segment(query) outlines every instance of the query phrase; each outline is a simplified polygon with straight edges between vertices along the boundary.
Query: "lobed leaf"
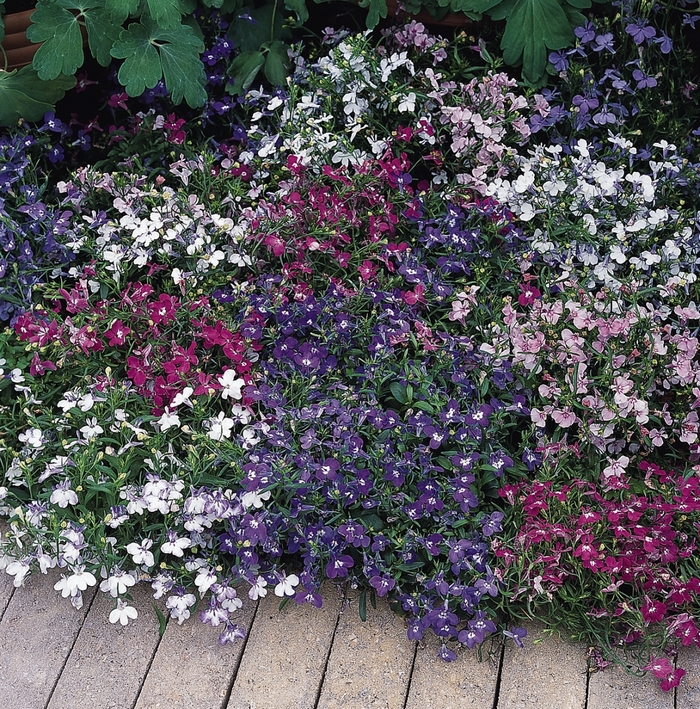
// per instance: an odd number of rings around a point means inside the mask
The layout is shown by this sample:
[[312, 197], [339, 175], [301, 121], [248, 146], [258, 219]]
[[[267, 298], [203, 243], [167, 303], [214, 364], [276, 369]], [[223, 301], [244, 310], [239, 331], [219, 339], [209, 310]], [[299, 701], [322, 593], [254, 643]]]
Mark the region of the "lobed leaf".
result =
[[85, 11], [84, 16], [88, 39], [88, 45], [92, 54], [101, 66], [108, 66], [112, 58], [110, 52], [112, 47], [119, 38], [122, 28], [114, 20], [112, 15], [104, 8], [93, 8]]
[[298, 22], [304, 24], [309, 18], [309, 14], [305, 0], [285, 0], [285, 6], [287, 9], [292, 11], [296, 14]]
[[40, 121], [46, 112], [52, 110], [56, 102], [62, 98], [67, 90], [75, 86], [76, 80], [74, 76], [62, 76], [50, 81], [42, 81], [33, 66], [27, 66], [19, 70], [10, 72], [0, 71], [0, 125], [5, 126], [14, 125], [20, 117], [30, 121]]
[[386, 2], [386, 0], [359, 0], [358, 5], [364, 8], [369, 8], [369, 10], [366, 21], [367, 28], [372, 29], [379, 23], [380, 19], [386, 18], [388, 13]]
[[130, 16], [136, 13], [140, 4], [140, 0], [105, 0], [105, 8], [112, 16], [116, 23], [120, 24]]
[[261, 51], [255, 51], [253, 52], [245, 52], [238, 55], [231, 64], [229, 70], [230, 75], [234, 78], [234, 83], [227, 86], [227, 91], [234, 95], [243, 94], [250, 86], [260, 70], [265, 63], [265, 58]]
[[73, 75], [84, 62], [83, 41], [77, 17], [66, 8], [55, 4], [53, 5], [39, 5], [31, 17], [32, 25], [27, 29], [26, 36], [33, 43], [43, 43], [33, 58], [33, 66], [42, 80], [53, 80], [62, 74]]
[[149, 14], [155, 23], [160, 27], [166, 29], [175, 28], [181, 24], [181, 14], [178, 0], [146, 0]]
[[174, 103], [180, 103], [184, 98], [191, 107], [202, 105], [206, 99], [204, 70], [199, 55], [202, 50], [202, 43], [194, 34], [191, 28], [186, 25], [166, 29], [159, 27], [147, 17], [143, 17], [143, 23], [131, 23], [127, 29], [122, 31], [111, 52], [111, 56], [125, 60], [118, 73], [118, 78], [130, 96], [140, 95], [147, 88], [152, 88], [162, 77]]
[[563, 49], [574, 42], [574, 34], [566, 14], [557, 0], [517, 0], [508, 18], [505, 31], [501, 43], [504, 61], [512, 66], [522, 62], [524, 79], [531, 84], [537, 84], [545, 74], [548, 50]]
[[285, 84], [289, 71], [289, 61], [287, 51], [287, 46], [284, 42], [278, 41], [274, 41], [270, 46], [265, 60], [264, 73], [269, 82], [274, 86], [281, 86]]

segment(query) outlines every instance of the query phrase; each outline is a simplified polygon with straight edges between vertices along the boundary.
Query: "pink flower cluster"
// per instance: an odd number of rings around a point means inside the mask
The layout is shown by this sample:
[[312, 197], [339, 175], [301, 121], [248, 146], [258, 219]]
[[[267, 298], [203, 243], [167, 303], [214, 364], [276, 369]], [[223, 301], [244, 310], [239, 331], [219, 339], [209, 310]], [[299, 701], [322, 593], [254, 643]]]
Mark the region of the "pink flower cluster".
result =
[[[494, 553], [502, 562], [501, 576], [515, 591], [513, 599], [526, 593], [531, 604], [548, 604], [564, 591], [589, 607], [588, 616], [609, 619], [614, 631], [623, 642], [632, 642], [654, 634], [658, 625], [666, 635], [677, 639], [684, 646], [700, 645], [700, 630], [697, 619], [700, 608], [700, 573], [691, 562], [695, 557], [700, 516], [700, 479], [696, 474], [686, 478], [680, 473], [668, 472], [653, 464], [643, 461], [638, 468], [644, 476], [643, 493], [607, 494], [594, 483], [576, 479], [562, 486], [546, 480], [503, 485], [499, 493], [513, 508], [521, 522], [512, 541], [494, 541]], [[676, 686], [684, 673], [661, 662], [654, 672], [661, 680], [664, 690]]]

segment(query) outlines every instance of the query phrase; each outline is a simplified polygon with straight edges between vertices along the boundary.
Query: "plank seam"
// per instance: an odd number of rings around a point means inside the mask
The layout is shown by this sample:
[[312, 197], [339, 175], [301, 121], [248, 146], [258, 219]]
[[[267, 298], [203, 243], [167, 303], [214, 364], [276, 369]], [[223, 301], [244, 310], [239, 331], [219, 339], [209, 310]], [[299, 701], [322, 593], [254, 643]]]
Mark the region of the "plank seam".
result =
[[254, 624], [260, 605], [259, 601], [256, 601], [255, 609], [252, 616], [248, 630], [245, 636], [241, 641], [243, 645], [238, 657], [238, 660], [233, 669], [232, 675], [224, 698], [220, 705], [220, 709], [226, 709], [230, 700], [230, 699], [237, 676], [250, 635], [250, 633], [253, 628]]
[[[165, 630], [161, 636], [159, 632], [158, 640], [154, 648], [150, 659], [148, 663], [141, 682], [130, 709], [135, 709], [146, 682], [157, 652], [165, 633]], [[166, 620], [166, 631], [171, 619], [168, 613]]]
[[0, 622], [1, 622], [7, 609], [8, 608], [16, 590], [17, 589], [13, 586], [7, 599], [7, 601], [2, 609], [0, 609]]
[[505, 652], [505, 643], [503, 642], [501, 646], [500, 656], [495, 688], [494, 693], [494, 697], [492, 705], [492, 709], [498, 709], [503, 666], [504, 662]]
[[340, 604], [329, 646], [324, 663], [322, 672], [313, 706], [313, 709], [318, 709], [319, 704], [330, 658], [332, 651], [336, 635], [344, 605], [345, 597]]
[[74, 649], [84, 625], [87, 616], [91, 609], [95, 599], [97, 596], [97, 590], [96, 587], [89, 601], [87, 608], [83, 614], [83, 618], [77, 633], [75, 635], [69, 650], [64, 659], [59, 672], [45, 703], [44, 709], [47, 709], [51, 702], [53, 696], [67, 664]]
[[415, 670], [417, 654], [419, 643], [414, 641], [414, 653], [405, 694], [403, 705], [403, 709], [406, 709], [408, 703], [414, 670]]

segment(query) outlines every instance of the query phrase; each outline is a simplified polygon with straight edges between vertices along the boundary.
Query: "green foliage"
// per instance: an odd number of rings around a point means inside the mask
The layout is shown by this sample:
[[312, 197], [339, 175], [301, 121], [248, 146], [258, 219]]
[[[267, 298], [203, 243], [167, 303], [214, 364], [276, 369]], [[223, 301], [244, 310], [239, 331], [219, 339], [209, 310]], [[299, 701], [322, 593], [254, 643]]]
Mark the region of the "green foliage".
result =
[[111, 51], [113, 57], [125, 60], [119, 71], [118, 77], [130, 96], [138, 96], [147, 88], [151, 88], [163, 77], [174, 102], [179, 104], [184, 98], [191, 107], [202, 105], [206, 99], [204, 71], [198, 54], [204, 49], [201, 41], [196, 37], [189, 26], [181, 25], [171, 28], [164, 28], [148, 17], [144, 17], [141, 23], [131, 23], [127, 30], [123, 30]]
[[60, 0], [54, 3], [39, 3], [32, 17], [33, 24], [27, 29], [27, 36], [30, 41], [42, 44], [35, 56], [33, 64], [41, 80], [52, 80], [61, 75], [73, 75], [84, 61], [79, 20], [66, 6], [72, 7], [72, 3]]
[[556, 0], [517, 0], [509, 16], [501, 44], [506, 64], [517, 65], [522, 61], [523, 69], [523, 78], [529, 83], [535, 85], [544, 77], [547, 62], [548, 50], [561, 49], [571, 45], [575, 38], [571, 25], [560, 3]]
[[35, 70], [30, 65], [18, 71], [6, 72], [0, 70], [0, 125], [14, 125], [21, 117], [30, 120], [40, 120], [65, 93], [69, 89], [75, 85], [76, 79], [72, 76], [61, 76], [51, 81], [42, 81]]

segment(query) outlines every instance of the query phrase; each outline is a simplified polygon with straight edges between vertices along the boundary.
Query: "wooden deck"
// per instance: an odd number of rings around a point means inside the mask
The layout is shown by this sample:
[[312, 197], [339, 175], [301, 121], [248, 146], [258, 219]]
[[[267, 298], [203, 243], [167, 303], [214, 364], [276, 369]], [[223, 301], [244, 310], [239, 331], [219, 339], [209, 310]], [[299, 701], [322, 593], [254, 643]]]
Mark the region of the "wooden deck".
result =
[[52, 587], [57, 574], [30, 576], [24, 588], [13, 589], [10, 576], [0, 574], [0, 709], [401, 709], [518, 709], [526, 706], [541, 709], [697, 709], [700, 705], [700, 652], [685, 653], [678, 662], [689, 671], [677, 693], [662, 693], [654, 677], [634, 678], [617, 669], [588, 675], [584, 650], [554, 638], [545, 638], [533, 627], [525, 650], [512, 649], [479, 663], [474, 652], [463, 652], [455, 663], [445, 663], [436, 658], [437, 639], [418, 644], [407, 642], [403, 622], [382, 605], [368, 609], [367, 623], [360, 622], [355, 604], [345, 608], [334, 589], [329, 590], [322, 610], [290, 603], [279, 613], [277, 597], [244, 604], [239, 623], [248, 629], [247, 639], [223, 648], [216, 643], [217, 632], [192, 618], [181, 626], [170, 620], [161, 638], [148, 586], [135, 587], [139, 619], [125, 627], [109, 625], [108, 616], [113, 604], [101, 592], [89, 594], [82, 610], [77, 612]]

